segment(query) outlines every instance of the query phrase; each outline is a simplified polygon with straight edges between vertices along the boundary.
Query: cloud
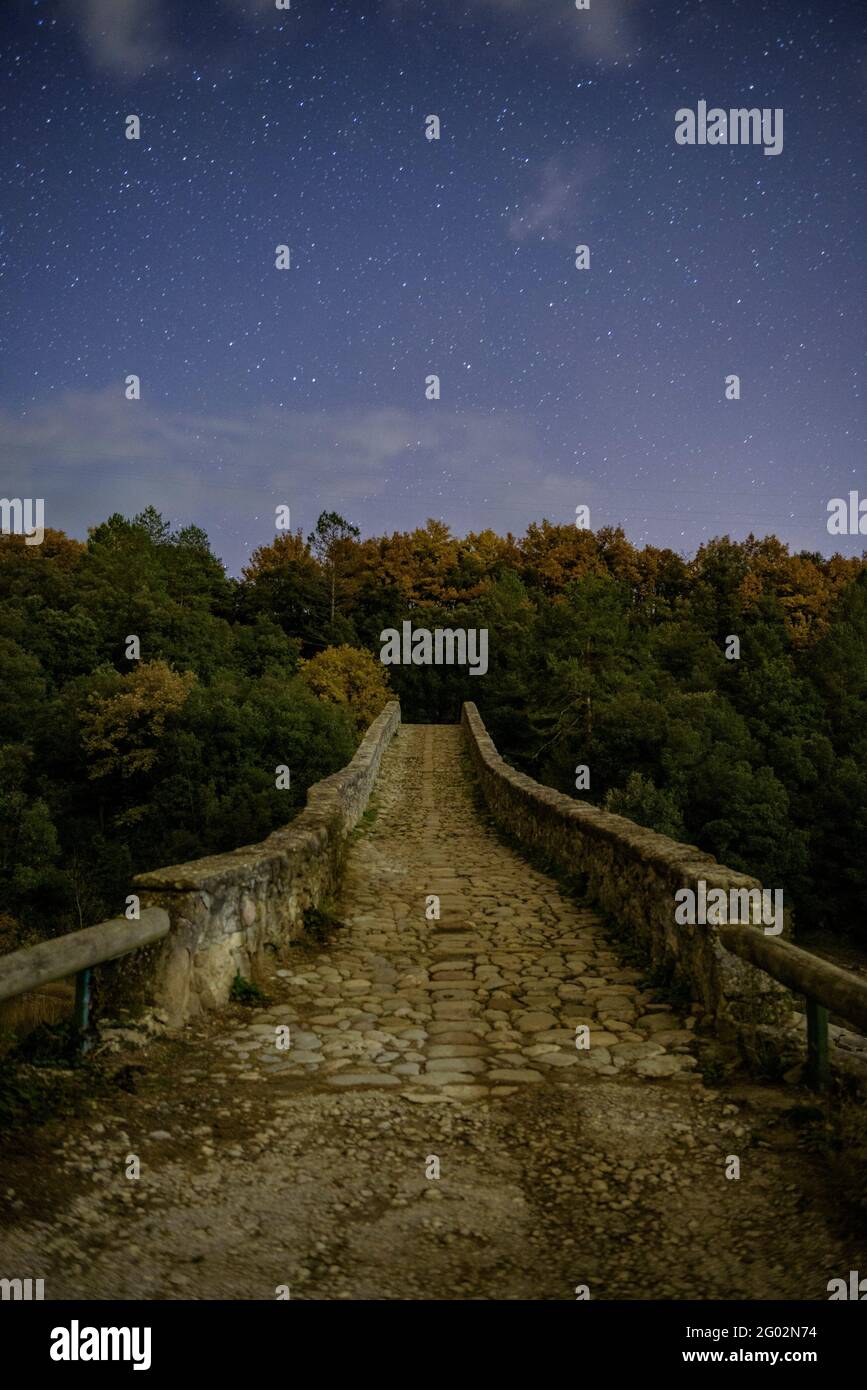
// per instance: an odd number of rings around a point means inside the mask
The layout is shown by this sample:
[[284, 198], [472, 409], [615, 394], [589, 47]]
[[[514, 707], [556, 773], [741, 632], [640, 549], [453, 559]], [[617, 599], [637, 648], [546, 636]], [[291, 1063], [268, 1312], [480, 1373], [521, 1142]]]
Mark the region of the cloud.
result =
[[[464, 6], [444, 4], [437, 21], [465, 24], [467, 14], [524, 32], [528, 43], [554, 47], [579, 59], [611, 68], [627, 62], [635, 63], [643, 53], [637, 22], [638, 0], [592, 0], [589, 11], [577, 11], [571, 0], [467, 0]], [[152, 66], [167, 66], [186, 56], [177, 38], [169, 38], [185, 18], [180, 0], [61, 0], [66, 16], [78, 33], [85, 52], [94, 67], [117, 78], [136, 78]], [[317, 32], [327, 20], [324, 6], [309, 0], [287, 12], [275, 12], [273, 0], [213, 0], [216, 15], [237, 16], [254, 25], [275, 14], [283, 22], [291, 15], [294, 31], [301, 27]], [[417, 0], [383, 0], [384, 12], [412, 24], [418, 21]], [[212, 5], [212, 0], [197, 0], [197, 6]]]
[[643, 50], [636, 20], [637, 10], [636, 0], [595, 0], [590, 12], [576, 13], [579, 21], [587, 20], [585, 30], [576, 29], [576, 38], [580, 51], [588, 58], [597, 60], [604, 65], [615, 65], [630, 60], [636, 62]]
[[428, 516], [442, 517], [459, 532], [488, 527], [522, 532], [530, 519], [572, 520], [576, 503], [593, 500], [588, 484], [541, 463], [547, 452], [534, 427], [519, 415], [472, 410], [459, 413], [431, 403], [422, 410], [367, 407], [324, 412], [259, 407], [236, 415], [200, 414], [126, 400], [114, 389], [67, 394], [46, 401], [23, 416], [0, 410], [0, 456], [5, 460], [0, 488], [5, 496], [45, 498], [45, 524], [83, 538], [89, 528], [116, 510], [132, 516], [150, 502], [176, 523], [194, 521], [204, 527], [231, 569], [237, 572], [253, 548], [274, 536], [274, 507], [289, 504], [294, 524], [310, 530], [321, 509], [338, 509], [371, 535], [421, 525]]
[[[244, 17], [254, 19], [260, 14], [266, 12], [275, 13], [275, 5], [274, 0], [222, 0], [225, 6], [239, 13]], [[288, 19], [288, 11], [278, 12], [278, 18]], [[294, 10], [300, 6], [300, 0], [295, 0], [295, 4], [290, 8]]]
[[67, 14], [79, 31], [82, 46], [94, 66], [120, 77], [135, 77], [148, 67], [168, 57], [162, 32], [163, 13], [161, 0], [64, 0]]
[[[78, 33], [85, 54], [94, 67], [117, 78], [139, 77], [148, 67], [169, 65], [190, 56], [189, 43], [185, 50], [178, 39], [169, 38], [168, 20], [177, 31], [178, 22], [186, 20], [180, 0], [61, 0], [67, 17]], [[273, 0], [214, 0], [223, 10], [255, 24], [263, 16], [276, 16], [278, 22], [289, 17], [288, 13], [275, 11]], [[292, 20], [297, 31], [299, 19], [308, 26], [312, 17], [292, 11]], [[211, 0], [196, 0], [197, 7], [211, 6]]]
[[[579, 58], [608, 66], [637, 61], [643, 50], [637, 22], [638, 0], [592, 0], [588, 11], [577, 11], [572, 0], [466, 0], [465, 6], [443, 5], [440, 10], [444, 16], [463, 24], [468, 13], [524, 29], [528, 42], [554, 46]], [[388, 0], [389, 11], [412, 20], [417, 14], [416, 0]]]
[[550, 240], [559, 240], [575, 232], [580, 220], [579, 194], [601, 173], [601, 158], [595, 151], [589, 150], [584, 154], [582, 167], [567, 168], [559, 158], [548, 160], [536, 178], [535, 186], [511, 217], [507, 230], [510, 238], [520, 242], [536, 236]]

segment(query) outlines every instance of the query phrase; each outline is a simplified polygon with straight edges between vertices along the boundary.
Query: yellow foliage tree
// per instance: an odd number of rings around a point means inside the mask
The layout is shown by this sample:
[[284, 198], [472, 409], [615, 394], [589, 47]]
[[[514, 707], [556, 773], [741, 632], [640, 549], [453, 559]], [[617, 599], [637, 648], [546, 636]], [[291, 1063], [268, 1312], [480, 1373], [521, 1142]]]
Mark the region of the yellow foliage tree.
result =
[[301, 678], [312, 692], [320, 699], [348, 707], [358, 731], [363, 732], [392, 696], [383, 666], [367, 651], [344, 644], [340, 646], [327, 648], [309, 660], [301, 663]]
[[156, 760], [167, 720], [182, 708], [196, 682], [194, 672], [177, 673], [162, 660], [138, 663], [129, 674], [119, 678], [120, 687], [107, 694], [93, 694], [80, 715], [83, 746], [92, 759], [87, 774], [92, 779], [118, 773], [125, 778], [150, 770]]

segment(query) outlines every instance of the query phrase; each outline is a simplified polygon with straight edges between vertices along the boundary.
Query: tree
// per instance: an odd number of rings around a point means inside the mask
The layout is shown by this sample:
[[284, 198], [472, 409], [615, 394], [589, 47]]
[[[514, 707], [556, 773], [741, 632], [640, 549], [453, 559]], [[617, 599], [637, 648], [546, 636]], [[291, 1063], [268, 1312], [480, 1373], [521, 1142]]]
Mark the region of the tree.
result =
[[674, 795], [669, 791], [658, 790], [651, 778], [645, 778], [638, 772], [631, 772], [627, 778], [625, 787], [621, 789], [613, 788], [607, 794], [604, 802], [606, 810], [625, 817], [651, 829], [677, 840], [683, 838], [684, 828], [681, 812]]
[[171, 526], [152, 505], [147, 505], [145, 509], [134, 518], [132, 524], [146, 534], [151, 543], [156, 546], [170, 544]]
[[345, 645], [327, 649], [302, 665], [301, 678], [308, 688], [321, 699], [348, 707], [359, 731], [363, 732], [385, 706], [391, 694], [383, 666], [366, 651]]
[[241, 616], [248, 620], [258, 614], [270, 615], [279, 623], [287, 634], [301, 639], [303, 647], [314, 650], [320, 643], [326, 619], [328, 601], [321, 568], [299, 531], [278, 534], [272, 543], [257, 548], [242, 573], [243, 579], [240, 607]]
[[169, 719], [181, 710], [195, 684], [195, 676], [190, 671], [179, 675], [162, 661], [137, 663], [128, 675], [122, 677], [111, 672], [106, 689], [95, 692], [81, 713], [82, 743], [91, 760], [88, 775], [92, 778], [119, 776], [124, 779], [150, 771], [158, 757], [159, 745]]
[[313, 553], [325, 569], [328, 578], [330, 599], [330, 623], [334, 625], [338, 584], [338, 577], [352, 542], [360, 537], [360, 530], [335, 512], [322, 511], [319, 517], [315, 529], [308, 538], [308, 543]]
[[56, 866], [60, 856], [59, 836], [46, 800], [30, 795], [28, 783], [32, 765], [32, 754], [24, 745], [0, 745], [0, 892], [5, 909], [11, 909], [16, 926], [26, 926], [45, 909], [50, 913], [62, 898], [62, 875]]
[[[0, 536], [0, 903], [24, 932], [65, 932], [120, 911], [132, 873], [261, 840], [302, 808], [309, 786], [348, 762], [359, 736], [395, 689], [408, 721], [458, 719], [462, 700], [476, 700], [504, 757], [542, 781], [574, 795], [576, 764], [590, 765], [591, 786], [579, 795], [688, 841], [786, 891], [800, 930], [814, 923], [861, 934], [867, 898], [867, 559], [790, 551], [775, 536], [709, 542], [692, 559], [629, 543], [620, 527], [591, 532], [543, 521], [517, 539], [487, 530], [459, 538], [438, 518], [408, 531], [366, 538], [335, 512], [323, 512], [311, 537], [283, 533], [256, 551], [239, 581], [229, 577], [196, 524], [175, 528], [150, 506], [131, 519], [116, 514], [92, 530], [86, 547], [51, 529], [35, 548], [18, 536]], [[381, 631], [409, 619], [422, 627], [487, 628], [489, 669], [482, 681], [455, 667], [383, 666], [376, 660]], [[740, 661], [725, 660], [722, 640], [732, 632], [741, 637]], [[142, 662], [126, 660], [125, 638], [140, 637]], [[291, 786], [276, 787], [275, 767], [290, 766]]]

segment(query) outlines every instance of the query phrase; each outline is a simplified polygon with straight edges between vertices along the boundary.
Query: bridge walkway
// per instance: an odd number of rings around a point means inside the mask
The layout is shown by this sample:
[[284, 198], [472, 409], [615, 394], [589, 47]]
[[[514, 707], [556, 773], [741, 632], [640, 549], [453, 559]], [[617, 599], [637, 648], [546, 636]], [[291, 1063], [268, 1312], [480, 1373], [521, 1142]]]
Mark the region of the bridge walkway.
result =
[[[584, 1284], [593, 1298], [825, 1299], [827, 1281], [859, 1266], [857, 1244], [834, 1204], [833, 1177], [807, 1129], [796, 1127], [792, 1089], [745, 1082], [724, 1086], [700, 1064], [692, 1011], [673, 1008], [623, 962], [597, 911], [572, 899], [501, 840], [484, 818], [458, 726], [403, 726], [385, 755], [371, 813], [352, 843], [333, 932], [320, 944], [295, 946], [265, 985], [271, 1000], [260, 1008], [233, 1007], [125, 1061], [143, 1068], [133, 1090], [97, 1097], [82, 1119], [47, 1130], [38, 1154], [21, 1154], [4, 1175], [13, 1215], [0, 1234], [4, 1268], [46, 1279], [48, 1298], [269, 1298], [287, 1284], [294, 1299], [573, 1299]], [[132, 1152], [142, 1162], [139, 1180], [125, 1177], [124, 1159]], [[439, 899], [439, 919], [425, 917], [433, 895]], [[586, 1029], [589, 1048], [576, 1048], [576, 1029]]]

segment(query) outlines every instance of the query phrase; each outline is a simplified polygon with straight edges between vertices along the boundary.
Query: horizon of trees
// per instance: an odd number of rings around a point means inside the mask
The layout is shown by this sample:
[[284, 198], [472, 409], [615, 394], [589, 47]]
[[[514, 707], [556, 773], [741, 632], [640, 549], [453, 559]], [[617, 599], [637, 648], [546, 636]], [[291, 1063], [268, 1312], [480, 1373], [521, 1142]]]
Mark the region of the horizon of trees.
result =
[[[462, 700], [475, 700], [503, 756], [539, 780], [575, 795], [577, 766], [589, 766], [591, 784], [577, 795], [716, 854], [717, 859], [785, 890], [800, 925], [865, 939], [867, 814], [867, 554], [856, 558], [792, 551], [775, 537], [707, 541], [690, 559], [665, 548], [632, 546], [620, 528], [531, 523], [521, 538], [486, 530], [458, 538], [439, 520], [409, 532], [366, 538], [339, 514], [324, 511], [309, 538], [287, 530], [256, 550], [239, 578], [229, 576], [197, 526], [174, 529], [151, 507], [131, 520], [115, 514], [79, 542], [51, 529], [37, 548], [12, 535], [0, 539], [0, 949], [95, 922], [120, 910], [132, 873], [258, 841], [301, 809], [309, 785], [347, 762], [366, 724], [394, 691], [407, 722], [456, 721]], [[416, 626], [485, 627], [489, 633], [489, 670], [477, 679], [461, 668], [380, 666], [380, 633], [410, 618]], [[290, 790], [274, 786], [278, 763], [291, 767]], [[729, 636], [740, 638], [740, 660], [724, 656]], [[130, 635], [140, 642], [140, 660], [128, 658]]]

